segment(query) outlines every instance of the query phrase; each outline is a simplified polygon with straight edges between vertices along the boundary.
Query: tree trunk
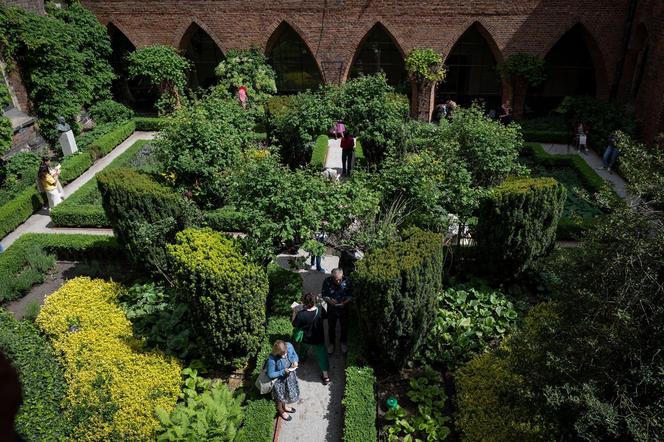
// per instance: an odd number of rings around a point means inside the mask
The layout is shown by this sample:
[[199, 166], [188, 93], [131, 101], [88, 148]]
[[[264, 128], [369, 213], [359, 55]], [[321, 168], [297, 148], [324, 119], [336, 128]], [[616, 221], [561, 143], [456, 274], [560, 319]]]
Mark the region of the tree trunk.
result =
[[430, 122], [433, 107], [435, 83], [429, 82], [418, 82], [412, 81], [412, 86], [411, 111], [411, 116], [421, 121]]

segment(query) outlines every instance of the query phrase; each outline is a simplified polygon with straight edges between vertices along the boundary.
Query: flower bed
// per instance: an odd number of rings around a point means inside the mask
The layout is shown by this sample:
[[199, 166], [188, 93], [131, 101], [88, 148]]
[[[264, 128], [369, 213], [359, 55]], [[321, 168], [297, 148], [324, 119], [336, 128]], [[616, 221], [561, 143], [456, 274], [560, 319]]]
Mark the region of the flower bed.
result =
[[117, 303], [117, 297], [122, 288], [119, 284], [86, 278], [77, 278], [68, 282], [60, 289], [47, 298], [37, 318], [38, 327], [51, 339], [54, 348], [61, 354], [69, 389], [65, 402], [65, 417], [70, 420], [72, 427], [71, 438], [78, 440], [153, 440], [159, 424], [154, 411], [158, 406], [166, 410], [173, 410], [180, 393], [181, 369], [179, 362], [158, 352], [142, 352], [142, 343], [133, 337], [131, 324]]

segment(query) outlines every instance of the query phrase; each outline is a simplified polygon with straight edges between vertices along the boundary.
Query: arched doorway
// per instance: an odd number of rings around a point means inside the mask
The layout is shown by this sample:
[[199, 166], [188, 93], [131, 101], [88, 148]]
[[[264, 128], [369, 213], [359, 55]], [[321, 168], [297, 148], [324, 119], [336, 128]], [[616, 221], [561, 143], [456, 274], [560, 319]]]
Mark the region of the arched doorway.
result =
[[390, 33], [379, 23], [376, 23], [368, 32], [357, 49], [347, 78], [356, 78], [362, 75], [369, 75], [381, 72], [385, 74], [388, 83], [397, 89], [399, 93], [410, 94], [410, 89], [407, 78], [403, 53]]
[[207, 88], [215, 84], [215, 68], [224, 58], [222, 51], [206, 31], [201, 28], [198, 24], [192, 23], [183, 36], [180, 44], [180, 48], [183, 52], [184, 56], [192, 62], [192, 68], [189, 74], [189, 87], [192, 89]]
[[547, 79], [539, 86], [530, 88], [526, 104], [535, 115], [544, 115], [557, 108], [565, 96], [596, 96], [597, 90], [596, 70], [588, 43], [590, 38], [582, 24], [577, 24], [562, 36], [546, 55], [545, 60]]
[[267, 44], [266, 55], [276, 74], [277, 93], [282, 94], [292, 94], [310, 89], [314, 89], [322, 84], [322, 77], [315, 59], [307, 45], [298, 33], [287, 22], [282, 22], [274, 32]]
[[462, 106], [468, 106], [475, 100], [483, 99], [488, 109], [498, 109], [501, 103], [501, 83], [497, 68], [497, 60], [478, 23], [474, 23], [459, 39], [455, 44], [446, 59], [447, 73], [445, 81], [438, 86], [436, 93], [436, 104], [451, 100]]
[[154, 111], [154, 104], [159, 97], [158, 91], [154, 88], [149, 87], [138, 80], [129, 79], [128, 72], [128, 64], [127, 57], [131, 52], [135, 51], [136, 47], [120, 29], [112, 23], [108, 23], [107, 28], [110, 39], [112, 51], [110, 62], [113, 69], [117, 77], [113, 82], [112, 87], [112, 93], [115, 100], [133, 108], [135, 111], [150, 113]]

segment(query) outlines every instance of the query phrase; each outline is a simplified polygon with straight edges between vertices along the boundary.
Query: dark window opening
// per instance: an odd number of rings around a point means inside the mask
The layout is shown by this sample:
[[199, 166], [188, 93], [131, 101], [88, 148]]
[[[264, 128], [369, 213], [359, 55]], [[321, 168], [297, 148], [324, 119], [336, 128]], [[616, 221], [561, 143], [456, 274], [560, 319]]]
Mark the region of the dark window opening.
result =
[[386, 76], [387, 82], [401, 93], [410, 94], [410, 89], [405, 68], [405, 63], [402, 55], [394, 41], [383, 27], [376, 25], [370, 30], [361, 46], [358, 50], [353, 61], [349, 74], [349, 78], [356, 78], [362, 75], [369, 75], [383, 72]]
[[181, 45], [184, 54], [192, 63], [192, 67], [189, 73], [189, 87], [194, 90], [200, 88], [208, 88], [216, 83], [215, 69], [224, 58], [223, 53], [211, 37], [197, 24], [193, 23], [183, 38]]
[[276, 81], [278, 94], [292, 94], [310, 89], [315, 89], [322, 84], [322, 78], [314, 58], [306, 44], [293, 28], [284, 23], [276, 30], [274, 39], [267, 51], [267, 57], [276, 74]]

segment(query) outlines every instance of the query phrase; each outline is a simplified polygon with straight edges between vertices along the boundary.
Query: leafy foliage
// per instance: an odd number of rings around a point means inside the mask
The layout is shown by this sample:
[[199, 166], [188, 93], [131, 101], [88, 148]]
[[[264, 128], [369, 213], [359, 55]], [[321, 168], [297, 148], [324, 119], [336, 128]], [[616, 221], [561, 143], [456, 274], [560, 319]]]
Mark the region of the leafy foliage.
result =
[[274, 432], [274, 421], [273, 417], [274, 411], [274, 402], [265, 399], [249, 400], [244, 409], [245, 418], [242, 427], [235, 438], [235, 442], [269, 442], [273, 440]]
[[295, 301], [300, 303], [302, 296], [302, 292], [303, 280], [299, 274], [282, 268], [274, 263], [270, 263], [267, 268], [267, 273], [269, 284], [269, 291], [267, 301], [267, 310], [269, 315], [280, 316], [288, 316], [292, 313], [291, 304]]
[[248, 102], [249, 106], [255, 105], [262, 106], [266, 104], [268, 98], [275, 94], [277, 90], [275, 81], [276, 75], [272, 68], [268, 63], [267, 58], [257, 47], [249, 50], [231, 49], [226, 54], [226, 58], [219, 64], [215, 70], [219, 83], [217, 87], [226, 93], [234, 94], [240, 86], [245, 86], [247, 90]]
[[664, 135], [660, 134], [652, 148], [647, 147], [631, 138], [623, 132], [617, 132], [615, 136], [616, 140], [615, 144], [620, 153], [620, 170], [630, 184], [630, 190], [655, 207], [660, 209], [664, 207], [664, 175], [662, 171], [664, 167]]
[[480, 353], [488, 349], [490, 344], [503, 338], [516, 328], [517, 313], [512, 304], [502, 293], [475, 289], [451, 288], [438, 295], [437, 314], [434, 324], [426, 338], [426, 343], [420, 351], [420, 359], [429, 364], [451, 368], [459, 365], [467, 360], [476, 353]]
[[409, 383], [410, 389], [406, 395], [417, 405], [417, 413], [409, 416], [405, 409], [398, 407], [387, 412], [386, 419], [395, 422], [387, 429], [387, 438], [389, 442], [420, 440], [432, 441], [444, 441], [452, 431], [445, 425], [451, 418], [443, 414], [444, 407], [447, 397], [444, 391], [444, 385], [440, 376], [435, 370], [427, 367], [421, 376], [410, 379]]
[[132, 119], [135, 113], [132, 110], [120, 103], [116, 102], [111, 99], [107, 99], [99, 102], [90, 107], [90, 113], [95, 122], [99, 124], [117, 122]]
[[180, 97], [185, 87], [187, 79], [187, 74], [191, 66], [190, 62], [178, 53], [174, 47], [166, 45], [152, 45], [139, 48], [128, 55], [129, 66], [128, 71], [130, 78], [141, 78], [146, 80], [150, 85], [158, 87], [162, 96], [160, 100], [163, 105], [160, 110], [164, 114], [180, 107]]
[[381, 361], [388, 366], [396, 368], [403, 367], [419, 349], [431, 327], [435, 316], [435, 295], [442, 289], [443, 255], [442, 236], [424, 231], [414, 230], [405, 240], [391, 244], [387, 248], [375, 250], [358, 263], [356, 271], [352, 275], [354, 290], [354, 298], [363, 321], [363, 332], [368, 338], [370, 348], [374, 349]]
[[525, 80], [528, 85], [536, 86], [542, 83], [547, 77], [545, 69], [545, 61], [541, 58], [535, 55], [521, 52], [509, 56], [500, 68], [507, 75]]
[[[243, 418], [243, 411], [241, 405], [244, 395], [234, 396], [226, 384], [219, 382], [202, 381], [192, 388], [185, 388], [185, 397], [170, 414], [167, 410], [158, 407], [156, 412], [161, 424], [156, 441], [183, 441], [202, 440], [218, 442], [230, 442], [234, 441]], [[191, 381], [191, 376], [185, 381]]]
[[419, 82], [427, 82], [436, 83], [444, 80], [446, 75], [446, 70], [443, 64], [443, 56], [430, 48], [416, 48], [411, 51], [406, 58], [405, 63], [406, 69], [410, 77]]
[[61, 352], [68, 388], [64, 416], [72, 422], [71, 438], [79, 440], [152, 440], [159, 424], [153, 412], [157, 406], [167, 409], [174, 407], [179, 393], [181, 367], [177, 361], [156, 352], [143, 353], [141, 343], [133, 338], [131, 324], [117, 303], [117, 297], [122, 288], [118, 284], [84, 278], [75, 278], [47, 298], [37, 320], [38, 326], [50, 339], [56, 351]]
[[22, 191], [29, 187], [34, 186], [37, 178], [37, 173], [40, 162], [39, 158], [33, 152], [18, 152], [8, 160], [4, 169], [5, 178], [4, 181], [0, 186], [0, 204], [4, 205]]
[[182, 300], [189, 305], [193, 316], [193, 323], [199, 334], [206, 342], [206, 352], [209, 359], [220, 365], [238, 367], [246, 363], [247, 359], [258, 351], [264, 333], [265, 305], [268, 289], [268, 282], [263, 268], [247, 261], [239, 251], [233, 241], [210, 229], [187, 229], [176, 235], [176, 244], [167, 246], [169, 258], [172, 262], [175, 280]]
[[483, 202], [478, 215], [479, 220], [476, 229], [479, 256], [488, 257], [486, 263], [494, 274], [504, 277], [518, 274], [527, 268], [534, 259], [546, 253], [553, 244], [558, 221], [561, 217], [565, 195], [565, 188], [552, 178], [524, 178], [507, 180], [501, 185], [493, 189], [488, 197]]
[[225, 196], [225, 190], [222, 184], [224, 174], [240, 161], [242, 152], [254, 146], [252, 134], [253, 120], [235, 101], [211, 97], [184, 107], [173, 116], [162, 130], [156, 144], [156, 152], [163, 164], [166, 172], [175, 174], [175, 183], [181, 190], [189, 193], [202, 204], [216, 202]]
[[62, 368], [50, 344], [32, 323], [24, 321], [16, 321], [9, 312], [0, 309], [0, 350], [7, 357], [18, 372], [22, 387], [22, 403], [15, 422], [17, 432], [24, 440], [63, 441], [69, 429], [69, 425], [62, 413], [62, 404], [66, 394], [67, 386]]
[[13, 129], [11, 121], [6, 117], [0, 115], [0, 155], [2, 155], [11, 149], [12, 145], [13, 135]]
[[111, 53], [110, 40], [105, 28], [99, 23], [93, 14], [76, 1], [64, 8], [48, 7], [49, 14], [44, 16], [3, 5], [0, 9], [0, 26], [4, 38], [9, 44], [4, 47], [5, 58], [16, 61], [20, 66], [31, 100], [40, 119], [40, 128], [43, 135], [52, 142], [57, 136], [55, 116], [62, 115], [73, 128], [81, 107], [110, 96], [110, 85], [114, 75], [108, 60]]

